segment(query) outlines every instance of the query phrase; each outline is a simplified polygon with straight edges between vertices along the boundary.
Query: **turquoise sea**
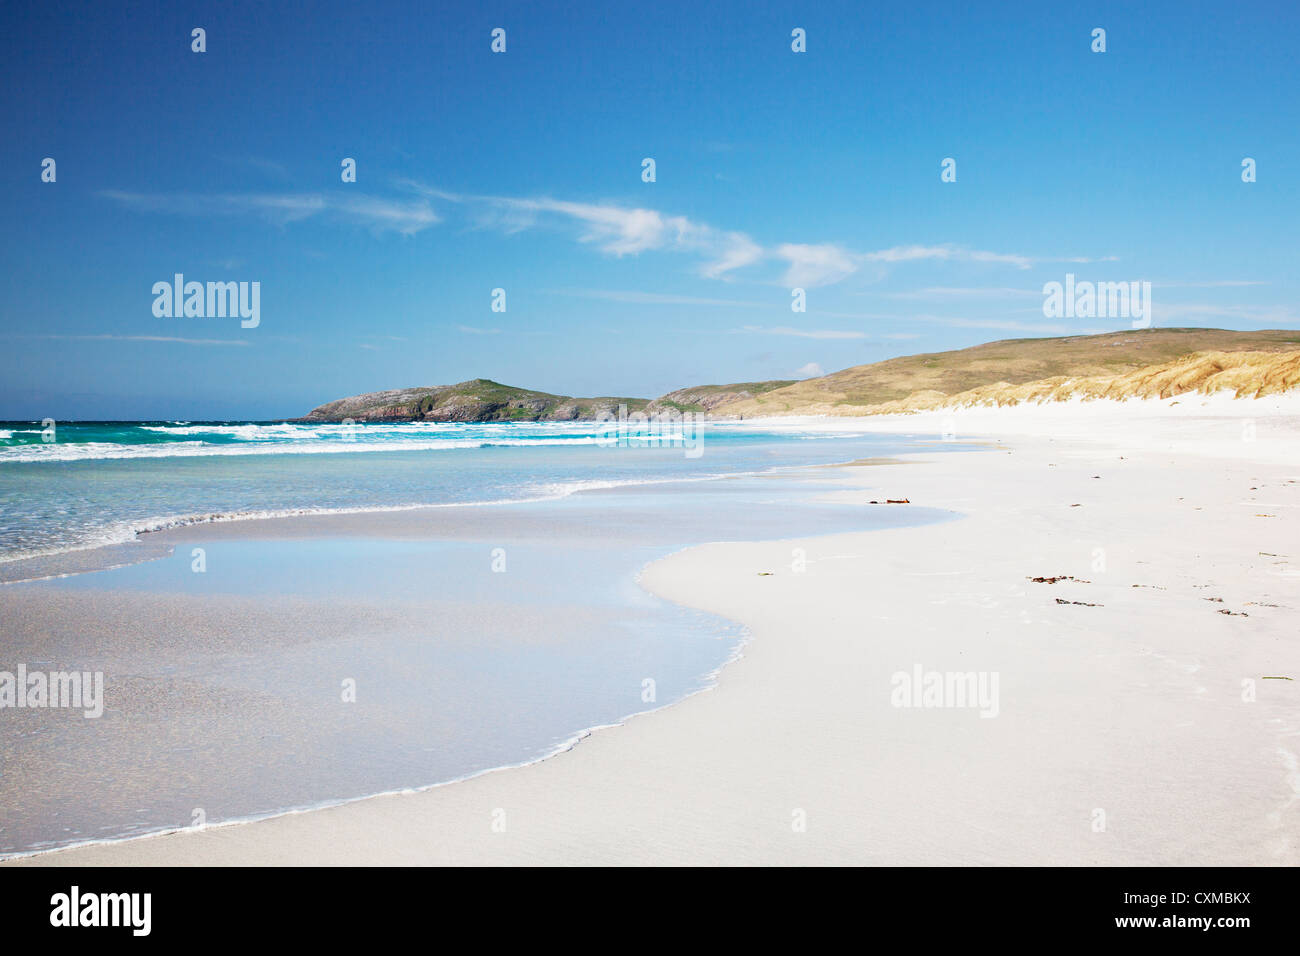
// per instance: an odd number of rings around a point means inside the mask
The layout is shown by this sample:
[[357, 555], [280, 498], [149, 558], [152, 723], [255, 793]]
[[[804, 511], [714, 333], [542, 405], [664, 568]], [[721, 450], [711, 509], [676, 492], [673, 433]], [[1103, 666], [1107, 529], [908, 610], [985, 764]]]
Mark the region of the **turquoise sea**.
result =
[[699, 479], [793, 465], [829, 463], [903, 447], [908, 439], [884, 439], [854, 430], [832, 433], [797, 427], [715, 424], [664, 432], [650, 429], [617, 438], [595, 423], [406, 423], [350, 425], [271, 422], [159, 422], [60, 423], [0, 422], [0, 560], [133, 540], [136, 533], [200, 522], [284, 514], [547, 499], [584, 489], [638, 482]]

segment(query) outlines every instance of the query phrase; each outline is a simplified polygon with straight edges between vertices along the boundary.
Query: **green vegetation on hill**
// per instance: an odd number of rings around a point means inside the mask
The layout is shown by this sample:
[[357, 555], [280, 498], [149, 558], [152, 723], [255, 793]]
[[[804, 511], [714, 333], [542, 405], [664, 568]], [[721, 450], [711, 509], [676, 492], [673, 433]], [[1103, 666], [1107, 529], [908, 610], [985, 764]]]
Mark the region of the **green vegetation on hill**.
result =
[[652, 401], [622, 397], [576, 398], [509, 386], [482, 378], [453, 385], [374, 392], [334, 401], [312, 410], [304, 420], [402, 421], [573, 421], [618, 416], [620, 406], [651, 415], [691, 413], [721, 418], [809, 414], [852, 414], [932, 405], [945, 397], [997, 386], [1019, 386], [1051, 380], [1113, 377], [1171, 363], [1193, 353], [1300, 352], [1300, 330], [1241, 331], [1195, 328], [1158, 328], [1091, 335], [1003, 340], [959, 350], [900, 357], [801, 381], [782, 380], [692, 387], [676, 390]]
[[402, 389], [362, 394], [328, 403], [308, 412], [305, 421], [401, 421], [416, 420], [439, 421], [555, 421], [594, 419], [603, 414], [617, 415], [619, 405], [626, 405], [629, 411], [642, 410], [648, 400], [635, 398], [575, 398], [510, 386], [486, 379], [475, 379], [454, 385]]
[[1021, 384], [1061, 376], [1115, 375], [1169, 362], [1195, 351], [1288, 351], [1300, 349], [1300, 331], [1274, 330], [1248, 332], [1194, 328], [1155, 328], [1094, 335], [1002, 340], [956, 351], [913, 355], [860, 366], [783, 387], [745, 401], [728, 404], [715, 409], [716, 414], [753, 416], [795, 414], [829, 406], [873, 406], [905, 399], [918, 393], [951, 395], [996, 383]]

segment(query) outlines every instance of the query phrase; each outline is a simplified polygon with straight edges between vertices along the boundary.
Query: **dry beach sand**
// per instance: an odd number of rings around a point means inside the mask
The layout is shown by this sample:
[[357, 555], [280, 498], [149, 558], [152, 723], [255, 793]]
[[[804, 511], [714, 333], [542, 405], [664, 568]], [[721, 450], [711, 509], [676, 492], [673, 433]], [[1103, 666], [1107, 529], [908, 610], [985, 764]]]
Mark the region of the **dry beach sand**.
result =
[[[1072, 403], [872, 418], [865, 427], [980, 441], [981, 449], [960, 455], [912, 454], [894, 463], [843, 469], [854, 501], [895, 499], [962, 512], [964, 519], [940, 524], [756, 544], [711, 544], [682, 551], [645, 569], [643, 585], [669, 599], [744, 622], [752, 637], [714, 687], [672, 706], [593, 733], [566, 754], [449, 785], [253, 822], [72, 849], [11, 861], [11, 865], [282, 864], [1297, 864], [1300, 856], [1300, 400], [1294, 393], [1254, 400], [1184, 395], [1183, 400]], [[996, 717], [969, 707], [893, 707], [892, 677], [916, 669], [998, 674]], [[864, 427], [840, 418], [826, 427]]]

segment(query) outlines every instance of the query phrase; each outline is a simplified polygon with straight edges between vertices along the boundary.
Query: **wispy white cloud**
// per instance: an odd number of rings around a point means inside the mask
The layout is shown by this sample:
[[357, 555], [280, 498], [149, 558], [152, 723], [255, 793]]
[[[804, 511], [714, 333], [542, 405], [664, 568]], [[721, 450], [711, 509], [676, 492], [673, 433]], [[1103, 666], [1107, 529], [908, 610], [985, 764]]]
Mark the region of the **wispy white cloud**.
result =
[[1019, 269], [1029, 269], [1035, 260], [1022, 255], [999, 253], [983, 250], [973, 250], [951, 245], [928, 246], [924, 245], [908, 245], [894, 247], [867, 253], [863, 256], [867, 260], [892, 264], [927, 260], [960, 261], [1011, 265]]
[[384, 199], [363, 195], [330, 198], [327, 205], [331, 211], [335, 211], [344, 217], [379, 230], [391, 229], [404, 235], [411, 235], [439, 222], [440, 218], [427, 203]]
[[742, 233], [736, 232], [724, 233], [721, 241], [710, 255], [710, 261], [705, 263], [700, 272], [706, 278], [719, 279], [727, 277], [730, 272], [758, 263], [765, 255], [762, 248]]
[[101, 195], [136, 211], [195, 216], [250, 215], [283, 225], [321, 216], [364, 225], [375, 231], [414, 235], [442, 221], [433, 203], [462, 207], [480, 226], [515, 233], [539, 227], [570, 228], [575, 240], [618, 258], [653, 252], [675, 252], [698, 258], [698, 275], [722, 281], [768, 260], [785, 263], [780, 282], [791, 287], [814, 287], [838, 283], [870, 263], [886, 266], [923, 261], [969, 262], [1026, 269], [1036, 262], [1066, 261], [1071, 262], [1110, 261], [1106, 259], [1043, 259], [951, 245], [904, 245], [869, 251], [855, 251], [839, 243], [778, 243], [768, 247], [744, 232], [718, 228], [682, 215], [670, 215], [655, 209], [604, 202], [581, 202], [542, 197], [516, 197], [449, 192], [405, 178], [395, 182], [408, 196], [391, 198], [348, 191], [298, 194], [255, 193], [207, 195], [142, 193], [108, 189]]
[[821, 365], [815, 362], [810, 362], [796, 370], [795, 375], [800, 378], [806, 378], [821, 377], [826, 374]]
[[691, 230], [692, 224], [684, 217], [666, 217], [656, 211], [642, 208], [628, 208], [542, 199], [499, 199], [500, 204], [529, 213], [554, 213], [581, 224], [580, 241], [595, 244], [604, 251], [617, 256], [632, 255], [652, 249], [662, 249], [682, 241], [682, 237]]
[[724, 278], [731, 272], [759, 261], [764, 255], [763, 248], [743, 233], [722, 231], [682, 216], [669, 216], [652, 209], [605, 204], [571, 202], [545, 198], [463, 197], [459, 200], [476, 200], [487, 204], [497, 212], [489, 220], [514, 233], [544, 222], [567, 222], [578, 226], [578, 241], [592, 244], [606, 253], [620, 257], [651, 251], [670, 251], [696, 254], [704, 260], [698, 271], [708, 278]]
[[192, 216], [252, 215], [282, 226], [322, 215], [329, 215], [368, 227], [378, 232], [391, 230], [404, 235], [411, 235], [437, 223], [440, 219], [426, 200], [395, 200], [363, 195], [285, 194], [227, 194], [209, 195], [136, 193], [117, 190], [104, 190], [100, 195], [135, 211]]
[[816, 245], [787, 243], [777, 247], [774, 254], [789, 263], [782, 282], [792, 287], [811, 287], [831, 284], [839, 281], [856, 272], [863, 258], [835, 244], [822, 244]]
[[495, 328], [480, 328], [462, 325], [458, 325], [455, 327], [460, 333], [475, 335], [490, 335], [501, 334], [502, 330]]
[[609, 203], [573, 202], [544, 197], [512, 197], [448, 192], [405, 178], [398, 185], [426, 198], [472, 206], [480, 225], [514, 233], [544, 225], [575, 224], [578, 240], [619, 258], [651, 251], [671, 251], [695, 254], [703, 260], [698, 271], [706, 278], [727, 279], [738, 271], [770, 259], [785, 262], [782, 284], [804, 288], [832, 284], [857, 272], [867, 262], [894, 264], [924, 260], [952, 260], [1029, 267], [1034, 260], [1028, 257], [952, 246], [901, 246], [859, 253], [837, 243], [780, 243], [768, 248], [744, 232], [720, 229], [684, 216], [668, 215], [652, 209]]

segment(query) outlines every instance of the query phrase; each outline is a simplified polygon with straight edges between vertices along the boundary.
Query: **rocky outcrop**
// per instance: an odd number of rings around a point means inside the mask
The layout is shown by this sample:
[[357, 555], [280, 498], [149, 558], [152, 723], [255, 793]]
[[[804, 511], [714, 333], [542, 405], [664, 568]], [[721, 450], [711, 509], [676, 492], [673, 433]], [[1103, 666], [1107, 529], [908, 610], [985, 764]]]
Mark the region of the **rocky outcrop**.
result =
[[643, 409], [648, 401], [635, 398], [576, 398], [517, 388], [484, 379], [476, 379], [454, 385], [389, 390], [358, 395], [329, 402], [314, 409], [300, 420], [333, 422], [351, 420], [356, 422], [411, 421], [472, 422], [593, 420], [602, 417], [617, 416], [619, 405], [626, 405], [630, 411]]

